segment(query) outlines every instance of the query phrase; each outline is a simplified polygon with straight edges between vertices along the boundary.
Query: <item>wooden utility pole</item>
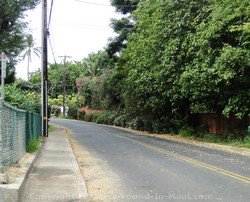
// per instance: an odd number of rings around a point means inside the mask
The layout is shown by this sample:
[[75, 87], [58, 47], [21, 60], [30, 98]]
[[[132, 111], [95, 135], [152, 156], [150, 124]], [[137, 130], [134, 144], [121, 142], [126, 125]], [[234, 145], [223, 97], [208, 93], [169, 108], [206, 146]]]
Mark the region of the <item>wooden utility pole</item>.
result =
[[63, 117], [67, 116], [66, 115], [65, 103], [66, 97], [66, 62], [67, 58], [71, 58], [71, 56], [70, 56], [64, 55], [66, 56], [58, 56], [64, 58], [63, 61], [63, 82], [62, 80], [63, 84], [62, 82], [63, 88]]
[[48, 137], [48, 100], [47, 96], [48, 90], [48, 53], [47, 40], [48, 36], [47, 19], [47, 0], [42, 0], [42, 69], [41, 73], [42, 79], [41, 78], [42, 93], [41, 91], [42, 97], [42, 133], [44, 137]]

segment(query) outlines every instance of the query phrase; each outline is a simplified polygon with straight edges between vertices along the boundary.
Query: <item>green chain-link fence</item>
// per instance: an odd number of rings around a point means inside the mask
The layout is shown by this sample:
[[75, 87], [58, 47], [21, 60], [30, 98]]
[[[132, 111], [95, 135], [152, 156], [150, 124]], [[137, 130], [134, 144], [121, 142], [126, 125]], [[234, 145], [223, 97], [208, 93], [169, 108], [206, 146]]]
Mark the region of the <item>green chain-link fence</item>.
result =
[[28, 143], [31, 139], [35, 138], [39, 138], [41, 135], [41, 115], [36, 114], [15, 108], [0, 100], [0, 169], [2, 170], [15, 164], [23, 157], [27, 150]]

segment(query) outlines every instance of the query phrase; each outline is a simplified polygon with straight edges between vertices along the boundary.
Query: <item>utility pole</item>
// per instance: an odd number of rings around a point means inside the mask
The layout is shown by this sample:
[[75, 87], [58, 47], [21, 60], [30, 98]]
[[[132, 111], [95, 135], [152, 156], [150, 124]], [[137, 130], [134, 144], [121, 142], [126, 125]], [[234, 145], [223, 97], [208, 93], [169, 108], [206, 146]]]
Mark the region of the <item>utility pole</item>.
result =
[[42, 133], [44, 137], [48, 137], [48, 100], [47, 96], [48, 90], [48, 53], [47, 40], [48, 36], [47, 19], [47, 0], [42, 0], [42, 69], [41, 74], [42, 78], [41, 81], [41, 85], [42, 93], [41, 91], [42, 97]]
[[71, 56], [70, 56], [64, 55], [66, 56], [60, 56], [58, 57], [64, 58], [63, 61], [63, 84], [62, 82], [63, 86], [63, 117], [67, 116], [66, 115], [65, 105], [66, 95], [66, 62], [67, 58], [71, 58]]

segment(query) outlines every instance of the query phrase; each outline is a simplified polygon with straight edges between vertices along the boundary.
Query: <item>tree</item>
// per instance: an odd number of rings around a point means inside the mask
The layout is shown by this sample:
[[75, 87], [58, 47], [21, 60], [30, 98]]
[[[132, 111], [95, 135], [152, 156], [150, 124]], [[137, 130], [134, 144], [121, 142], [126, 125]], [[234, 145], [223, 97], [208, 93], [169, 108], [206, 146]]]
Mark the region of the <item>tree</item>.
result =
[[52, 98], [57, 98], [63, 91], [63, 87], [62, 83], [63, 79], [63, 73], [65, 70], [66, 74], [66, 93], [68, 94], [77, 93], [76, 83], [76, 79], [86, 74], [87, 69], [86, 68], [82, 62], [67, 62], [64, 68], [64, 64], [51, 64], [48, 70], [48, 74], [49, 84], [48, 82], [49, 88], [49, 96]]
[[87, 75], [93, 77], [100, 76], [105, 68], [110, 68], [111, 62], [110, 64], [110, 60], [106, 51], [99, 51], [96, 53], [91, 53], [87, 56], [89, 57], [84, 58], [82, 62], [85, 67], [87, 70]]
[[249, 44], [247, 40], [249, 36], [248, 28], [249, 22], [249, 2], [245, 0], [232, 1], [228, 0], [222, 2], [216, 0], [210, 1], [206, 0], [172, 1], [160, 0], [156, 1], [150, 0], [143, 2], [133, 14], [136, 23], [133, 32], [128, 39], [127, 46], [122, 54], [119, 65], [119, 70], [124, 76], [123, 81], [123, 94], [126, 110], [136, 117], [142, 117], [146, 125], [153, 128], [160, 123], [164, 123], [165, 127], [177, 129], [182, 125], [188, 123], [188, 118], [194, 105], [205, 106], [206, 110], [226, 115], [235, 115], [240, 118], [248, 114], [250, 97], [249, 88]]
[[112, 0], [111, 3], [116, 9], [116, 11], [127, 16], [120, 19], [112, 19], [111, 22], [111, 26], [118, 35], [115, 37], [110, 39], [108, 45], [106, 49], [108, 54], [111, 58], [116, 56], [114, 55], [118, 53], [119, 53], [126, 48], [126, 42], [128, 37], [133, 31], [133, 29], [135, 22], [133, 19], [132, 15], [131, 15], [134, 10], [136, 10], [139, 0]]
[[28, 35], [26, 38], [26, 44], [27, 50], [26, 48], [25, 52], [23, 56], [23, 59], [27, 58], [28, 63], [27, 64], [27, 77], [29, 81], [29, 75], [30, 77], [29, 72], [30, 63], [32, 60], [32, 56], [33, 52], [37, 57], [40, 57], [41, 52], [41, 48], [39, 47], [34, 47], [35, 45], [35, 43], [32, 35]]
[[230, 1], [230, 0], [221, 1], [213, 0], [209, 8], [204, 10], [208, 15], [196, 26], [196, 33], [191, 36], [189, 42], [191, 46], [189, 53], [193, 58], [186, 67], [180, 78], [179, 83], [183, 95], [189, 96], [192, 103], [206, 106], [211, 111], [228, 116], [234, 115], [240, 119], [250, 113], [250, 90], [249, 88], [250, 84], [249, 80], [250, 72], [250, 62], [249, 58], [250, 54], [249, 38], [250, 34], [249, 23], [249, 1], [245, 0]]
[[15, 71], [15, 65], [17, 61], [17, 57], [23, 50], [25, 46], [25, 29], [28, 25], [22, 21], [24, 16], [24, 12], [35, 7], [39, 0], [26, 0], [20, 1], [10, 0], [5, 1], [0, 1], [0, 52], [5, 52], [8, 56], [10, 60], [7, 71], [7, 78], [6, 83], [14, 81]]
[[83, 64], [86, 69], [86, 74], [78, 78], [76, 82], [77, 84], [78, 93], [86, 99], [84, 104], [92, 108], [104, 108], [106, 109], [111, 106], [118, 105], [112, 101], [116, 101], [113, 98], [115, 95], [114, 91], [117, 90], [117, 86], [112, 86], [108, 84], [113, 75], [114, 69], [114, 64], [112, 59], [110, 59], [106, 51], [99, 51], [96, 53], [91, 53], [87, 57], [83, 59]]

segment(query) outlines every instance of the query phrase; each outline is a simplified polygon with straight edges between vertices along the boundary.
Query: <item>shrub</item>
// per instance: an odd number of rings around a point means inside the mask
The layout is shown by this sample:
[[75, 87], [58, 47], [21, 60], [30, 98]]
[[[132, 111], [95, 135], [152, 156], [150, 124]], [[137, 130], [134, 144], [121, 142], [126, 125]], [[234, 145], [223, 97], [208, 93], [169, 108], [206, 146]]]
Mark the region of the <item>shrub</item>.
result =
[[50, 125], [49, 123], [48, 128], [48, 132], [52, 132], [54, 129], [53, 125]]
[[51, 107], [51, 115], [54, 116], [59, 117], [61, 114], [61, 110], [59, 106], [54, 105], [54, 106]]
[[105, 113], [104, 111], [103, 118], [103, 123], [106, 124], [110, 125], [114, 125], [115, 118], [117, 117], [117, 113], [114, 111], [106, 111]]
[[88, 114], [88, 112], [85, 116], [84, 120], [90, 122], [94, 122], [99, 124], [103, 124], [114, 125], [114, 122], [117, 115], [117, 113], [113, 111], [105, 111], [103, 112], [97, 112]]
[[77, 119], [80, 120], [84, 120], [85, 118], [86, 112], [84, 110], [80, 109], [78, 109], [77, 112]]
[[190, 136], [192, 136], [195, 132], [193, 128], [189, 126], [188, 126], [184, 128], [179, 131], [179, 134], [185, 137]]
[[105, 122], [105, 114], [94, 114], [94, 122], [100, 124], [104, 124]]
[[76, 106], [70, 106], [68, 110], [68, 117], [72, 119], [77, 119], [77, 114], [78, 110]]
[[101, 113], [92, 113], [92, 118], [91, 116], [92, 120], [91, 122], [100, 123], [101, 123], [101, 117], [100, 119]]
[[5, 88], [5, 101], [12, 105], [21, 109], [37, 113], [40, 113], [40, 107], [41, 109], [40, 102], [40, 95], [37, 93], [26, 91], [20, 89], [14, 84], [10, 85], [6, 85]]
[[124, 127], [128, 126], [127, 125], [127, 123], [129, 119], [128, 115], [124, 114], [123, 114], [119, 116], [117, 116], [114, 120], [114, 125]]
[[93, 120], [94, 114], [87, 114], [86, 113], [85, 118], [84, 120], [88, 122], [93, 122]]
[[244, 146], [248, 148], [250, 148], [250, 135], [246, 135], [248, 136], [244, 137], [243, 142]]
[[55, 110], [54, 116], [55, 115], [57, 117], [59, 117], [61, 115], [61, 111], [60, 107], [57, 107]]
[[138, 117], [132, 119], [128, 122], [127, 126], [133, 129], [138, 130], [144, 130], [144, 123], [142, 118]]
[[157, 120], [153, 120], [152, 123], [152, 131], [154, 132], [161, 133], [166, 131], [165, 127], [164, 126], [164, 122], [162, 120], [156, 119]]
[[39, 139], [34, 139], [36, 138], [32, 139], [28, 142], [28, 148], [27, 149], [29, 153], [31, 153], [37, 151], [40, 145], [40, 143]]

